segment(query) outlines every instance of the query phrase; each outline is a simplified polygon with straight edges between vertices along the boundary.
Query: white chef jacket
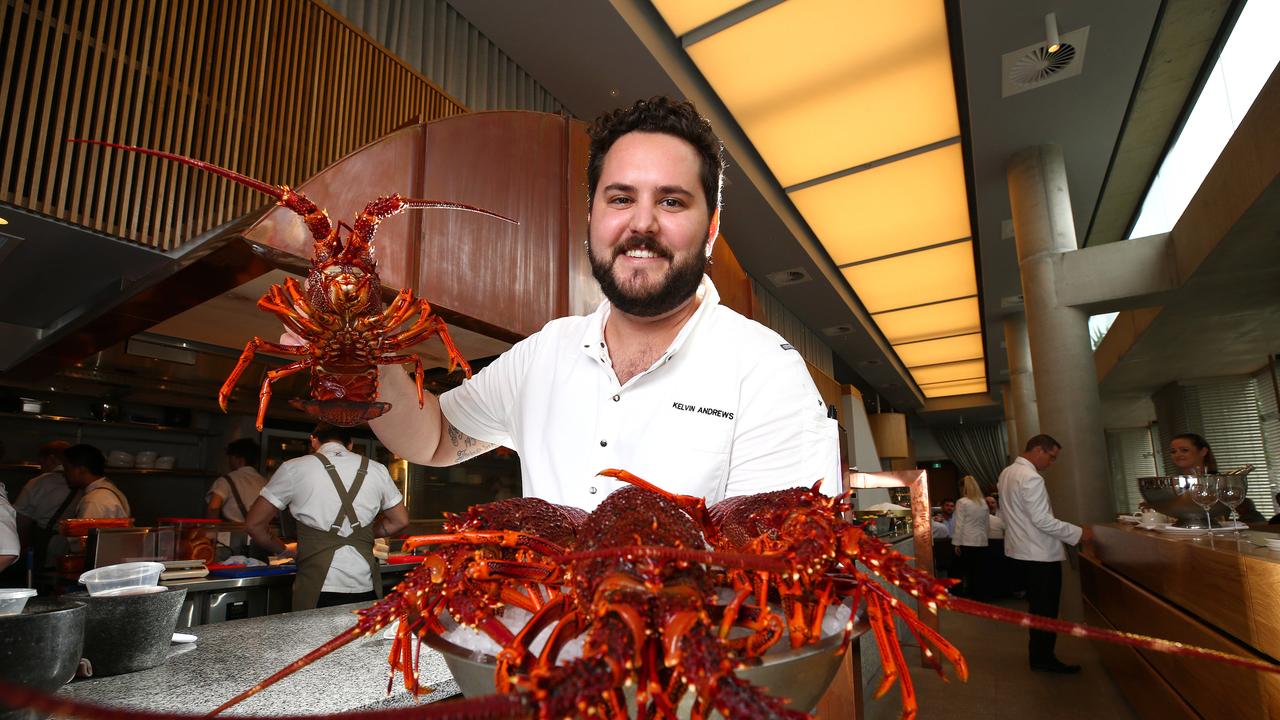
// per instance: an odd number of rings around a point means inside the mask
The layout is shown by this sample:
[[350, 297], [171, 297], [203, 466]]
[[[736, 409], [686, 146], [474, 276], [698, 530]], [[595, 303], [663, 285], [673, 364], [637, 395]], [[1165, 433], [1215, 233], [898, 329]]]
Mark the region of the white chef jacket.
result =
[[966, 497], [962, 497], [957, 501], [953, 518], [952, 543], [957, 546], [978, 547], [984, 547], [988, 545], [988, 525], [989, 509], [984, 502], [976, 502]]
[[17, 530], [15, 509], [9, 502], [5, 488], [0, 483], [0, 555], [7, 555], [16, 556], [20, 555], [20, 545]]
[[39, 475], [27, 482], [20, 491], [13, 505], [15, 510], [31, 519], [35, 525], [42, 528], [52, 519], [53, 515], [72, 492], [65, 479], [61, 465], [50, 472]]
[[244, 522], [245, 518], [232, 494], [230, 482], [234, 484], [246, 508], [251, 508], [267, 482], [253, 467], [242, 466], [215, 480], [205, 497], [206, 503], [215, 495], [222, 498], [221, 517], [232, 522]]
[[603, 330], [612, 306], [606, 301], [591, 315], [555, 319], [440, 399], [442, 411], [455, 428], [477, 439], [510, 447], [520, 454], [524, 495], [590, 510], [625, 483], [596, 475], [608, 467], [626, 470], [669, 491], [702, 497], [710, 504], [727, 497], [813, 484], [822, 479], [822, 492], [835, 495], [839, 487], [838, 425], [831, 419], [800, 354], [777, 333], [719, 304], [719, 295], [709, 278], [703, 277], [699, 306], [666, 351], [649, 369], [621, 385], [614, 373]]
[[1016, 559], [1046, 562], [1061, 561], [1065, 556], [1062, 544], [1076, 545], [1081, 539], [1082, 528], [1054, 518], [1043, 479], [1029, 460], [1019, 456], [1012, 464], [1003, 470], [999, 478], [1000, 507], [999, 512], [1005, 524], [1005, 555]]
[[[341, 507], [341, 502], [325, 469], [318, 459], [308, 455], [288, 460], [280, 466], [259, 495], [280, 510], [288, 509], [297, 521], [315, 529], [329, 530]], [[364, 481], [353, 503], [358, 521], [362, 527], [371, 524], [379, 512], [394, 507], [402, 501], [402, 495], [392, 480], [385, 465], [370, 459]], [[372, 590], [372, 579], [367, 561], [352, 547], [340, 547], [335, 551], [331, 565], [322, 588], [323, 592], [361, 593]], [[351, 487], [363, 457], [335, 442], [327, 442], [318, 449], [334, 466], [348, 491]], [[346, 517], [337, 533], [344, 538], [352, 533], [350, 521]]]
[[989, 515], [988, 520], [988, 531], [987, 536], [989, 540], [999, 539], [1003, 540], [1005, 535], [1005, 529], [1004, 520], [998, 515]]
[[105, 477], [101, 477], [86, 486], [82, 498], [79, 503], [75, 514], [75, 518], [126, 518], [131, 516], [131, 511], [127, 499], [122, 491]]

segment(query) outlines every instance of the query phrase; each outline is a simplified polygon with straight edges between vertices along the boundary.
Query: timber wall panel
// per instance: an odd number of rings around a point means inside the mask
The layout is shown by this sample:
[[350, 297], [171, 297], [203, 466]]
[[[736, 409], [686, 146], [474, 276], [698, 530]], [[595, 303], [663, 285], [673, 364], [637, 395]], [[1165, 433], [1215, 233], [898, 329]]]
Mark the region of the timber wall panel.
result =
[[0, 201], [165, 251], [263, 205], [265, 199], [256, 192], [192, 168], [141, 155], [65, 143], [71, 136], [137, 145], [198, 158], [273, 184], [299, 184], [341, 157], [404, 125], [462, 114], [467, 109], [315, 0], [139, 0], [131, 3], [100, 0], [5, 0], [0, 18], [0, 47], [6, 70], [0, 78], [0, 100], [8, 110], [0, 116]]

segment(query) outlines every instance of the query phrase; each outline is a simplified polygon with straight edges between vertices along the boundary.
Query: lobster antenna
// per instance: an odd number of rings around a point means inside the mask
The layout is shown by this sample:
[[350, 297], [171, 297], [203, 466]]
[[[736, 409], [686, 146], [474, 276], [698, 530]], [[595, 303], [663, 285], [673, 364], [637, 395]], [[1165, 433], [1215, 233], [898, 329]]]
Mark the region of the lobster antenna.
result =
[[111, 143], [103, 141], [71, 138], [67, 142], [96, 145], [145, 154], [178, 162], [213, 173], [274, 197], [279, 200], [284, 200], [285, 191], [280, 187], [270, 185], [216, 165], [179, 155], [142, 147]]
[[355, 228], [350, 233], [341, 254], [342, 261], [354, 262], [360, 254], [370, 253], [374, 236], [381, 221], [408, 209], [444, 209], [471, 212], [495, 218], [516, 225], [520, 224], [516, 220], [478, 207], [462, 203], [422, 199], [411, 199], [401, 198], [398, 194], [372, 200], [357, 217]]
[[67, 142], [102, 146], [144, 154], [177, 162], [218, 175], [273, 197], [280, 203], [302, 217], [317, 242], [322, 243], [326, 241], [330, 232], [330, 222], [326, 212], [319, 209], [303, 195], [284, 186], [271, 185], [210, 163], [171, 153], [140, 147], [95, 140], [69, 138]]

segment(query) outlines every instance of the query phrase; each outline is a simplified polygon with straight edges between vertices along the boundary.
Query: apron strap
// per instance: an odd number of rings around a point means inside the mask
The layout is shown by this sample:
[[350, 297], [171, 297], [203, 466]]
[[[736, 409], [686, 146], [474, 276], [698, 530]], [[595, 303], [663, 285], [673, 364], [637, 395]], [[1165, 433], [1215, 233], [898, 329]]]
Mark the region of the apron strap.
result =
[[247, 521], [248, 510], [238, 490], [234, 481], [229, 474], [221, 477], [226, 479], [232, 496], [240, 510], [243, 518]]
[[359, 528], [360, 524], [354, 508], [354, 501], [360, 490], [367, 473], [369, 457], [362, 457], [361, 462], [349, 491], [346, 488], [336, 469], [328, 459], [320, 453], [314, 453], [315, 457], [320, 460], [331, 480], [338, 495], [341, 504], [337, 515], [331, 525], [331, 529], [336, 530], [342, 527], [344, 520], [349, 522], [353, 530]]

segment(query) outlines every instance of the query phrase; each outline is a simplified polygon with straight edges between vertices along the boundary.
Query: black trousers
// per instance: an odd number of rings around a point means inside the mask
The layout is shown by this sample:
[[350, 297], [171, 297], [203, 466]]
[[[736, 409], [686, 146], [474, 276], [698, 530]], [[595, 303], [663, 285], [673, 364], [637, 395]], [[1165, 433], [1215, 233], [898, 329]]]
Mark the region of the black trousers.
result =
[[377, 599], [376, 594], [371, 590], [361, 593], [321, 592], [318, 599], [317, 608], [323, 608], [359, 602], [369, 602]]
[[[1026, 586], [1026, 594], [1031, 614], [1057, 619], [1059, 612], [1062, 581], [1061, 561], [1043, 562], [1036, 561], [1016, 560], [1023, 570]], [[1047, 664], [1055, 662], [1056, 633], [1031, 629], [1029, 641], [1029, 659], [1031, 664]]]
[[959, 577], [962, 578], [962, 593], [964, 597], [981, 600], [988, 596], [988, 589], [984, 571], [987, 560], [988, 548], [979, 546], [954, 546], [961, 552], [955, 559]]

